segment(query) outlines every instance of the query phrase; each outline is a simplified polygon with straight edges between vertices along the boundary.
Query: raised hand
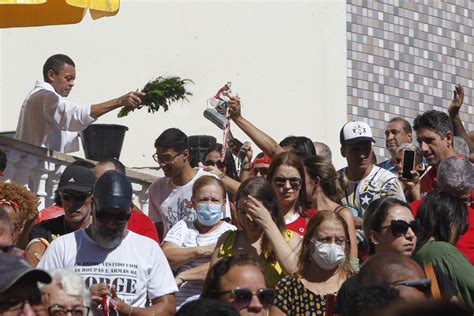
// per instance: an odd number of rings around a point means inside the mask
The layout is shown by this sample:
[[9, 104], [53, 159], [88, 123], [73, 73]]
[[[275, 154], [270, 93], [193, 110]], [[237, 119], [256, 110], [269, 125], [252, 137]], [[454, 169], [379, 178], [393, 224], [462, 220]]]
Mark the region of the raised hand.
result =
[[452, 117], [458, 115], [460, 109], [463, 103], [464, 97], [464, 89], [462, 85], [460, 84], [456, 84], [453, 93], [453, 99], [451, 103], [448, 108], [449, 115]]

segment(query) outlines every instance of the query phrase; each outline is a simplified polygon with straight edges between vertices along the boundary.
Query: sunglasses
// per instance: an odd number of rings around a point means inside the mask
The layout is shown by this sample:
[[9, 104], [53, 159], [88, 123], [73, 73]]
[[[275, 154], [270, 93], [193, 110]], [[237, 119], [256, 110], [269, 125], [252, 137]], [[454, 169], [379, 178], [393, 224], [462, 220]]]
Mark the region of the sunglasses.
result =
[[79, 193], [75, 193], [73, 194], [65, 192], [59, 191], [59, 194], [61, 198], [67, 201], [83, 201], [89, 197], [91, 193], [89, 192]]
[[392, 283], [395, 286], [404, 286], [411, 287], [415, 288], [424, 293], [427, 295], [431, 295], [431, 280], [429, 279], [417, 279], [419, 280], [414, 280], [400, 281]]
[[61, 305], [56, 304], [48, 307], [48, 311], [50, 316], [65, 316], [70, 312], [72, 316], [87, 316], [89, 313], [90, 308], [86, 306], [75, 306], [71, 309], [67, 309], [66, 307]]
[[253, 293], [250, 289], [246, 288], [234, 288], [233, 290], [216, 293], [219, 295], [223, 295], [231, 293], [233, 300], [231, 304], [239, 310], [248, 307], [252, 301], [253, 295], [256, 295], [263, 307], [266, 308], [270, 307], [273, 304], [276, 294], [275, 290], [270, 288], [262, 288]]
[[215, 166], [219, 168], [224, 168], [225, 166], [225, 162], [219, 161], [221, 160], [216, 161], [210, 160], [205, 160], [203, 163], [204, 166]]
[[10, 312], [18, 311], [19, 312], [23, 310], [25, 305], [27, 302], [32, 306], [38, 305], [42, 304], [42, 299], [41, 292], [40, 294], [39, 292], [34, 295], [26, 299], [13, 299], [5, 301], [1, 301], [0, 304], [0, 313], [3, 313], [7, 311]]
[[287, 181], [289, 182], [290, 186], [293, 190], [298, 190], [300, 187], [302, 182], [301, 178], [294, 177], [294, 178], [275, 177], [273, 180], [273, 182], [277, 187], [282, 188], [286, 186]]
[[268, 173], [268, 168], [254, 168], [253, 170], [253, 174], [255, 175], [260, 174], [262, 176], [266, 176]]
[[116, 214], [103, 211], [97, 211], [95, 217], [96, 215], [97, 220], [101, 221], [102, 222], [108, 222], [112, 219], [114, 219], [118, 224], [122, 224], [127, 223], [131, 216], [131, 213], [124, 213]]
[[420, 228], [420, 224], [418, 219], [415, 220], [409, 223], [403, 220], [392, 220], [390, 225], [382, 226], [381, 229], [390, 227], [393, 235], [397, 237], [405, 236], [410, 227], [415, 235], [419, 232]]

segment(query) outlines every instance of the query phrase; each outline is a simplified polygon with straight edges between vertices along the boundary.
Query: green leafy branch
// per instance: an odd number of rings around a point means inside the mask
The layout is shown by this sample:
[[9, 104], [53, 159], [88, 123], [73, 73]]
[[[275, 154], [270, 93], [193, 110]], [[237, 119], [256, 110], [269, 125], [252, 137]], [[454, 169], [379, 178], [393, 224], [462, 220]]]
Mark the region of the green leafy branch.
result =
[[[153, 113], [157, 111], [162, 107], [164, 111], [167, 111], [172, 103], [178, 101], [188, 101], [187, 97], [192, 95], [192, 93], [186, 90], [186, 85], [194, 82], [189, 79], [182, 79], [179, 77], [165, 77], [159, 76], [159, 77], [147, 83], [141, 91], [146, 94], [141, 98], [142, 102], [142, 106], [138, 108], [145, 106], [148, 108], [148, 111]], [[118, 114], [118, 117], [122, 117], [127, 116], [129, 112], [136, 110], [131, 107], [123, 107]]]

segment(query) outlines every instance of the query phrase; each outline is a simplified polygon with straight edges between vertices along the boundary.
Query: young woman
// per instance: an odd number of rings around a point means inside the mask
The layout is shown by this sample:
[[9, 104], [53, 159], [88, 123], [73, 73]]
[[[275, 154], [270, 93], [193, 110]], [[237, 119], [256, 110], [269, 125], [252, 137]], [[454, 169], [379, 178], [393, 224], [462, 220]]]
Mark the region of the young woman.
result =
[[276, 195], [285, 223], [285, 227], [301, 235], [305, 234], [307, 221], [316, 210], [307, 210], [305, 206], [306, 202], [305, 174], [302, 162], [296, 154], [291, 152], [282, 152], [274, 157], [268, 171], [267, 178], [271, 183]]
[[226, 195], [225, 189], [223, 183], [217, 178], [210, 176], [202, 176], [193, 184], [192, 195], [192, 203], [197, 215], [197, 219], [191, 224], [182, 220], [177, 222], [171, 229], [166, 236], [163, 243], [162, 248], [172, 268], [175, 272], [175, 279], [180, 291], [176, 295], [176, 302], [178, 310], [185, 303], [199, 298], [202, 286], [209, 267], [210, 257], [215, 247], [217, 240], [224, 232], [237, 229], [235, 227], [221, 220], [222, 214], [225, 209]]
[[247, 254], [259, 262], [263, 269], [267, 286], [274, 287], [283, 275], [297, 272], [297, 255], [301, 239], [298, 235], [285, 228], [283, 220], [275, 193], [271, 185], [265, 178], [256, 177], [245, 180], [237, 191], [236, 202], [238, 220], [244, 229], [225, 233], [219, 240], [211, 260], [211, 266], [223, 257]]
[[424, 199], [418, 210], [416, 218], [420, 223], [421, 228], [418, 237], [414, 259], [423, 264], [430, 263], [438, 266], [447, 276], [452, 282], [459, 292], [459, 296], [464, 304], [472, 311], [474, 311], [474, 268], [469, 261], [454, 245], [462, 234], [467, 230], [467, 211], [464, 201], [445, 192], [431, 192]]
[[309, 221], [302, 245], [298, 263], [298, 274], [286, 277], [279, 281], [276, 287], [277, 295], [275, 304], [271, 309], [271, 315], [310, 315], [323, 314], [326, 310], [326, 295], [337, 293], [341, 285], [351, 273], [349, 265], [349, 256], [350, 242], [347, 224], [341, 216], [331, 210], [325, 210], [317, 212]]
[[357, 272], [359, 267], [358, 260], [357, 241], [355, 231], [355, 226], [352, 213], [349, 209], [342, 206], [338, 203], [344, 193], [344, 185], [339, 178], [337, 173], [334, 167], [330, 161], [321, 157], [312, 156], [304, 160], [306, 192], [307, 200], [311, 203], [311, 207], [317, 209], [331, 210], [343, 218], [348, 228], [350, 244], [349, 255], [351, 264], [353, 271]]

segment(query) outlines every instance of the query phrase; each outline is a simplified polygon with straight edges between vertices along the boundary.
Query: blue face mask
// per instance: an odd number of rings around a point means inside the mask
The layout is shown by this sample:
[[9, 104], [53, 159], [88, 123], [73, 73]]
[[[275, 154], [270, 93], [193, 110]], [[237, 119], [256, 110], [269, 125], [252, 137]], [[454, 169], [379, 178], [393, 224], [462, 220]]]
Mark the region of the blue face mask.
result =
[[218, 204], [196, 204], [195, 208], [197, 215], [197, 219], [199, 223], [205, 226], [212, 226], [216, 224], [221, 218], [222, 209], [222, 205]]

